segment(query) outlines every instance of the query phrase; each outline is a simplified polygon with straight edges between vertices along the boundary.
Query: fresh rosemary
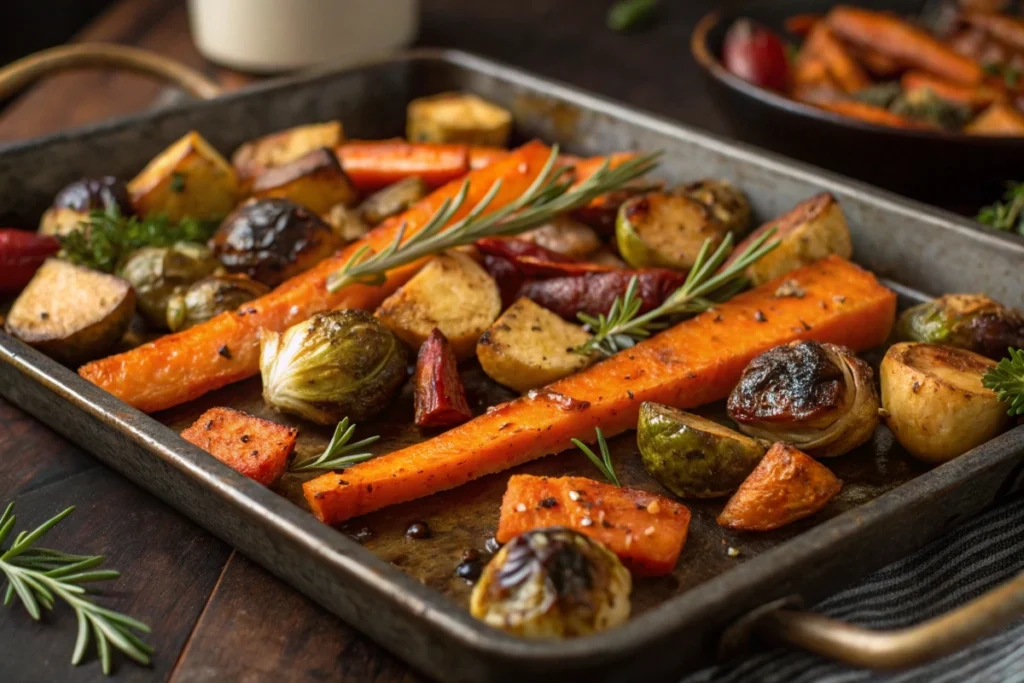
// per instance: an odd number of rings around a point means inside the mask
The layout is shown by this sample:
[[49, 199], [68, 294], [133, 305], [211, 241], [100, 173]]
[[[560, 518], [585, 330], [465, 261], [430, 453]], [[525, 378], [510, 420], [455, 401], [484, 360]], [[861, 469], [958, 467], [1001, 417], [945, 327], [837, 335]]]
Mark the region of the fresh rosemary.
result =
[[700, 313], [732, 297], [747, 286], [743, 271], [778, 246], [778, 240], [767, 242], [776, 232], [774, 226], [757, 238], [735, 259], [722, 268], [733, 246], [730, 233], [711, 254], [711, 239], [705, 241], [684, 283], [659, 306], [644, 314], [638, 314], [643, 303], [636, 294], [638, 280], [635, 276], [631, 279], [623, 296], [615, 299], [607, 314], [595, 316], [581, 313], [577, 317], [593, 331], [593, 337], [575, 350], [579, 353], [610, 356], [666, 327], [669, 319]]
[[998, 230], [1017, 233], [1024, 236], [1024, 182], [1009, 182], [1002, 202], [996, 202], [981, 209], [977, 216], [977, 220]]
[[373, 458], [373, 454], [366, 452], [354, 452], [377, 441], [380, 437], [376, 435], [368, 437], [355, 443], [349, 444], [357, 426], [350, 422], [349, 418], [345, 417], [338, 424], [330, 442], [322, 454], [316, 457], [292, 461], [288, 471], [295, 473], [318, 471], [336, 471]]
[[1009, 357], [1001, 360], [996, 367], [986, 372], [982, 379], [983, 385], [997, 393], [999, 400], [1007, 402], [1009, 406], [1007, 411], [1010, 416], [1024, 415], [1024, 350], [1009, 348]]
[[95, 641], [103, 673], [110, 675], [112, 647], [141, 664], [148, 666], [153, 649], [133, 632], [150, 633], [148, 625], [117, 612], [100, 607], [88, 595], [84, 583], [117, 579], [120, 573], [112, 570], [98, 569], [104, 557], [75, 555], [35, 546], [36, 541], [73, 511], [75, 507], [69, 507], [31, 532], [20, 532], [8, 549], [3, 546], [15, 526], [16, 519], [11, 502], [0, 517], [0, 571], [6, 581], [3, 605], [10, 605], [16, 595], [32, 619], [41, 620], [43, 609], [53, 611], [57, 597], [69, 604], [76, 613], [78, 633], [71, 661], [74, 666], [81, 662], [89, 646], [91, 636]]
[[601, 455], [600, 458], [588, 446], [578, 439], [572, 439], [572, 443], [584, 453], [588, 458], [610, 482], [617, 486], [621, 486], [613, 467], [609, 448], [601, 429], [599, 427], [595, 429], [597, 438], [597, 443]]
[[471, 244], [480, 238], [515, 235], [548, 222], [557, 215], [579, 208], [598, 196], [616, 189], [653, 168], [661, 152], [635, 157], [613, 168], [606, 162], [591, 176], [575, 187], [565, 177], [569, 168], [554, 168], [559, 149], [556, 145], [538, 177], [520, 197], [500, 209], [483, 214], [500, 189], [503, 181], [497, 180], [466, 216], [443, 229], [465, 202], [469, 188], [468, 179], [454, 198], [444, 201], [422, 229], [405, 239], [405, 224], [401, 227], [391, 245], [373, 254], [368, 244], [355, 251], [342, 268], [328, 279], [327, 287], [332, 292], [352, 283], [379, 285], [386, 281], [386, 271], [454, 247]]

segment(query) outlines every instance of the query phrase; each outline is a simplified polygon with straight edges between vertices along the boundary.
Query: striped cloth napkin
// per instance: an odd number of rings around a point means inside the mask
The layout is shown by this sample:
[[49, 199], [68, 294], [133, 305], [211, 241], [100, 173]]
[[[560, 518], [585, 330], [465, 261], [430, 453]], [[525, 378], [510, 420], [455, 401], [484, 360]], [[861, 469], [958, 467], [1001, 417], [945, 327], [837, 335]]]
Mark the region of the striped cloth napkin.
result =
[[[961, 526], [915, 554], [873, 574], [861, 584], [815, 605], [815, 610], [860, 625], [881, 629], [906, 627], [941, 614], [1002, 583], [1024, 569], [1024, 497], [1018, 495]], [[682, 683], [858, 683], [866, 681], [892, 683], [1024, 683], [1024, 620], [1018, 620], [1013, 626], [991, 637], [927, 665], [910, 670], [885, 674], [846, 667], [808, 654], [784, 649], [765, 651], [700, 671], [687, 677]]]

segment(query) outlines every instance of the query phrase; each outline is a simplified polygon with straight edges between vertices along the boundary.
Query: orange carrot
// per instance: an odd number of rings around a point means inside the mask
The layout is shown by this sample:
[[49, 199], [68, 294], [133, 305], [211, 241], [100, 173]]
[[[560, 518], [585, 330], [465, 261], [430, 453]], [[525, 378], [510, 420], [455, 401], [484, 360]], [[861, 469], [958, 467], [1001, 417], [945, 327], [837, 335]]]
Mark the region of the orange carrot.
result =
[[[356, 250], [365, 244], [378, 251], [390, 243], [403, 223], [409, 235], [420, 229], [445, 200], [455, 196], [463, 186], [460, 180], [440, 188], [402, 214], [384, 222], [366, 236], [306, 272], [292, 278], [267, 295], [189, 329], [163, 337], [132, 350], [82, 366], [80, 375], [138, 409], [151, 412], [168, 408], [258, 373], [260, 329], [280, 332], [320, 311], [349, 308], [373, 309], [422, 267], [424, 260], [390, 271], [386, 282], [379, 286], [351, 285], [331, 294], [325, 285], [329, 276], [341, 268]], [[496, 179], [503, 179], [502, 187], [486, 211], [492, 211], [519, 197], [539, 175], [551, 150], [537, 141], [517, 149], [506, 160], [468, 175], [471, 185], [467, 199], [455, 219], [463, 217], [490, 189]]]
[[298, 430], [225, 407], [215, 407], [205, 412], [190, 426], [181, 433], [182, 438], [201, 448], [242, 474], [267, 486], [273, 484], [285, 471], [287, 462], [295, 447]]
[[[337, 473], [327, 474], [304, 483], [304, 494], [315, 516], [331, 525], [383, 507], [429, 495], [570, 447], [572, 438], [590, 439], [598, 426], [609, 436], [635, 427], [641, 402], [651, 401], [688, 409], [727, 397], [750, 359], [768, 349], [796, 339], [810, 339], [846, 345], [860, 351], [883, 344], [891, 330], [896, 308], [896, 295], [879, 283], [872, 274], [834, 255], [789, 273], [669, 329], [583, 371], [516, 400], [497, 406], [479, 417], [434, 438]], [[784, 280], [794, 280], [806, 294], [801, 298], [777, 297], [775, 292]]]
[[1024, 20], [1009, 15], [984, 12], [969, 12], [964, 15], [964, 20], [970, 25], [983, 30], [998, 40], [1010, 46], [1018, 51], [1024, 50]]
[[819, 22], [813, 28], [797, 59], [797, 64], [806, 59], [820, 60], [825, 64], [832, 78], [846, 93], [852, 93], [869, 86], [871, 82], [867, 75], [857, 62], [850, 55], [824, 22]]
[[957, 53], [922, 29], [915, 26], [892, 14], [877, 12], [846, 6], [837, 6], [830, 11], [826, 18], [826, 23], [838, 37], [856, 44], [868, 47], [892, 58], [899, 62], [937, 75], [951, 81], [971, 85], [981, 83], [986, 75], [977, 63]]
[[982, 84], [971, 86], [954, 83], [920, 71], [909, 71], [901, 77], [901, 87], [908, 92], [925, 89], [929, 90], [942, 99], [967, 106], [973, 109], [981, 109], [1003, 98], [1003, 94], [997, 90]]
[[334, 148], [343, 169], [358, 189], [364, 191], [380, 189], [410, 176], [418, 176], [431, 187], [439, 186], [462, 176], [469, 170], [469, 147], [463, 144], [438, 144], [410, 143], [400, 140], [378, 141], [348, 141]]
[[791, 16], [785, 19], [784, 23], [784, 27], [787, 32], [800, 37], [804, 37], [811, 33], [815, 25], [823, 19], [823, 15], [814, 13], [805, 13]]
[[864, 66], [869, 72], [878, 77], [888, 79], [898, 74], [903, 68], [900, 63], [891, 57], [869, 47], [846, 44], [847, 50], [855, 60]]
[[986, 109], [965, 127], [965, 131], [973, 135], [1004, 136], [1024, 136], [1024, 115], [1012, 105], [1005, 102], [997, 102]]
[[511, 152], [505, 149], [496, 147], [474, 146], [470, 146], [468, 152], [470, 169], [476, 170], [490, 165], [506, 158]]
[[840, 100], [825, 100], [812, 102], [817, 106], [829, 111], [857, 120], [876, 125], [907, 129], [925, 129], [930, 127], [923, 123], [891, 112], [886, 109], [863, 102], [852, 100]]
[[685, 506], [650, 492], [605, 484], [583, 477], [548, 478], [529, 475], [517, 475], [510, 478], [502, 502], [499, 524], [495, 538], [503, 544], [522, 533], [535, 529], [564, 526], [594, 538], [618, 556], [634, 574], [644, 576], [664, 575], [672, 572], [685, 543], [691, 514]]

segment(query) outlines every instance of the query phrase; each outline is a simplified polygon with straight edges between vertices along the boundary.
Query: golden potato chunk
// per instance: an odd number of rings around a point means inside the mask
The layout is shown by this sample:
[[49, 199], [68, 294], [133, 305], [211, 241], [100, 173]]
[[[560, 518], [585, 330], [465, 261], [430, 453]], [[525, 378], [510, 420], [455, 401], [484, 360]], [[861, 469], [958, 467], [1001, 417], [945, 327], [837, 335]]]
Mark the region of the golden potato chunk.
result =
[[591, 357], [572, 351], [590, 339], [591, 335], [581, 327], [565, 321], [554, 313], [525, 298], [520, 298], [481, 336], [476, 348], [477, 356], [486, 374], [499, 383], [520, 391], [525, 391], [544, 386], [574, 373], [589, 365]]
[[477, 145], [503, 147], [507, 145], [512, 123], [512, 116], [510, 112], [475, 95], [458, 93], [445, 93], [417, 99], [409, 104], [407, 111], [407, 139], [413, 142], [446, 143], [463, 143]]
[[89, 212], [59, 207], [51, 207], [45, 211], [42, 216], [38, 230], [39, 234], [58, 236], [64, 236], [78, 229], [80, 224], [89, 220]]
[[318, 214], [326, 214], [334, 205], [352, 206], [358, 199], [358, 193], [341, 167], [333, 152], [326, 148], [318, 148], [289, 163], [270, 169], [255, 179], [251, 189], [251, 196], [257, 198], [283, 198], [305, 207]]
[[459, 361], [472, 356], [479, 338], [500, 313], [501, 301], [497, 285], [487, 272], [468, 256], [458, 252], [447, 252], [436, 257], [402, 287], [383, 302], [376, 312], [376, 317], [401, 339], [416, 350], [436, 327], [448, 338]]
[[220, 220], [233, 209], [240, 197], [239, 184], [234, 170], [222, 156], [195, 131], [191, 131], [170, 146], [148, 164], [127, 186], [134, 206], [139, 215], [165, 215], [170, 221], [179, 221], [187, 216], [201, 220]]
[[269, 169], [289, 163], [316, 149], [323, 147], [332, 148], [344, 141], [344, 131], [340, 120], [324, 122], [294, 127], [252, 140], [239, 147], [232, 157], [232, 163], [240, 179], [245, 180], [259, 175]]

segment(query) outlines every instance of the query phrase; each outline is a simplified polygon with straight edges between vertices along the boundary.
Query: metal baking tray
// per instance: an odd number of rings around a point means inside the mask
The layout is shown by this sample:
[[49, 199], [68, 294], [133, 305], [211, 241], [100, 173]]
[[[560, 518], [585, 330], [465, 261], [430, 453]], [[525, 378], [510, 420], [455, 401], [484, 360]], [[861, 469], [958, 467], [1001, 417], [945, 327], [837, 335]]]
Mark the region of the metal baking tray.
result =
[[[929, 470], [899, 453], [883, 428], [862, 452], [829, 462], [847, 483], [843, 493], [819, 515], [768, 535], [738, 536], [716, 527], [713, 516], [722, 503], [696, 503], [688, 544], [673, 576], [636, 581], [633, 618], [624, 626], [590, 637], [558, 642], [520, 641], [472, 620], [466, 608], [469, 586], [452, 574], [462, 549], [480, 548], [494, 527], [507, 473], [493, 475], [461, 488], [356, 519], [345, 530], [363, 540], [321, 524], [289, 499], [296, 482], [284, 482], [281, 495], [248, 480], [179, 438], [176, 432], [210, 405], [227, 404], [263, 415], [257, 379], [215, 392], [187, 405], [150, 417], [133, 409], [44, 356], [0, 332], [0, 394], [228, 542], [425, 673], [444, 681], [581, 680], [606, 681], [671, 680], [714, 657], [724, 628], [752, 610], [782, 597], [814, 602], [907, 553], [1020, 486], [1024, 432], [1021, 426], [945, 465]], [[128, 178], [169, 142], [195, 128], [224, 152], [257, 135], [305, 122], [341, 118], [350, 137], [377, 138], [401, 134], [408, 100], [444, 90], [469, 90], [512, 109], [519, 138], [540, 137], [579, 155], [624, 149], [665, 150], [659, 174], [671, 181], [711, 176], [730, 178], [747, 192], [758, 218], [773, 217], [816, 192], [830, 191], [840, 200], [854, 234], [856, 260], [892, 282], [907, 302], [950, 291], [983, 291], [1013, 306], [1024, 306], [1024, 284], [1018, 276], [1024, 243], [977, 229], [972, 223], [815, 168], [736, 144], [468, 54], [428, 50], [252, 89], [211, 101], [187, 104], [0, 149], [0, 221], [31, 226], [61, 186], [83, 175], [113, 174]], [[411, 426], [408, 390], [369, 429], [382, 434], [381, 452], [424, 436]], [[516, 472], [593, 474], [581, 454], [562, 454], [520, 467]], [[632, 435], [613, 440], [626, 481], [655, 488], [639, 467]], [[466, 381], [479, 406], [508, 397], [471, 368]], [[405, 524], [425, 518], [436, 531], [431, 541], [404, 540]], [[300, 452], [323, 448], [328, 432], [303, 425]], [[728, 557], [729, 545], [740, 548], [740, 557]]]

